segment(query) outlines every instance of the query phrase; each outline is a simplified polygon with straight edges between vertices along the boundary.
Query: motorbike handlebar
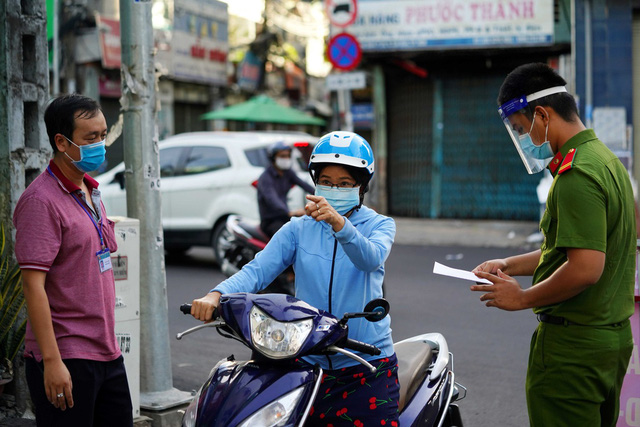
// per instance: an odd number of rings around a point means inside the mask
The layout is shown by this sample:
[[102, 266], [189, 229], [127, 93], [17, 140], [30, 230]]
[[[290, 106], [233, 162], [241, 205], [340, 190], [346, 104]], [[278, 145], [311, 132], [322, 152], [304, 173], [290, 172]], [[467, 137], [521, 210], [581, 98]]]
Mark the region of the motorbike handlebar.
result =
[[[181, 305], [179, 309], [183, 314], [188, 315], [186, 314], [191, 314], [191, 310], [192, 304], [188, 303], [186, 303]], [[212, 320], [214, 320], [218, 318], [219, 317], [218, 308], [216, 307], [213, 312], [212, 315]]]
[[347, 339], [344, 345], [344, 348], [361, 352], [366, 354], [373, 355], [381, 355], [381, 350], [375, 346], [370, 344], [351, 339]]

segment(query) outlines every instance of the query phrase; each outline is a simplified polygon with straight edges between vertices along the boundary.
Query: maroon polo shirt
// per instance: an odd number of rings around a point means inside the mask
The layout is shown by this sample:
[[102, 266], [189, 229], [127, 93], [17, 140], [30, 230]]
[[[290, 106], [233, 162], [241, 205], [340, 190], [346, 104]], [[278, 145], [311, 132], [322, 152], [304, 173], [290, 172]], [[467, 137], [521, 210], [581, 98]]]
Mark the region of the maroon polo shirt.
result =
[[[98, 183], [88, 175], [84, 177], [99, 215], [91, 211], [84, 201], [81, 189], [66, 178], [54, 163], [50, 162], [49, 167], [31, 183], [21, 196], [14, 211], [13, 220], [16, 231], [15, 254], [21, 269], [31, 269], [46, 272], [45, 290], [49, 301], [53, 326], [62, 359], [74, 358], [101, 361], [112, 361], [121, 355], [115, 336], [115, 283], [112, 269], [101, 273], [96, 253], [103, 247], [96, 226], [100, 228], [105, 246], [113, 253], [117, 248], [114, 231], [114, 223], [108, 220], [97, 189]], [[28, 321], [25, 343], [25, 357], [34, 356], [40, 362], [42, 356], [29, 322]]]

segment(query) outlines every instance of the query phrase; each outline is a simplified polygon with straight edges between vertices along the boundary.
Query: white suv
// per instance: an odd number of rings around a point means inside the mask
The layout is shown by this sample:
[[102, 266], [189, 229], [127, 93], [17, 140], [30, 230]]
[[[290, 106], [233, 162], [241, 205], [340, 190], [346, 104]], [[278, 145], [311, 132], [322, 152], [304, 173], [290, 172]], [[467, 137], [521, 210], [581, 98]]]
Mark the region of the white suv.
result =
[[[302, 132], [265, 132], [197, 132], [175, 135], [159, 143], [159, 154], [161, 173], [162, 222], [164, 231], [165, 247], [169, 253], [181, 253], [193, 246], [212, 246], [217, 260], [221, 261], [223, 254], [223, 232], [227, 216], [235, 214], [254, 219], [259, 219], [257, 200], [256, 181], [269, 162], [266, 152], [267, 147], [279, 140], [297, 148], [292, 150], [293, 168], [301, 178], [312, 184], [307, 169], [308, 158], [317, 138]], [[127, 216], [126, 197], [124, 186], [124, 162], [95, 178], [99, 182], [103, 202], [109, 215]], [[304, 191], [296, 186], [288, 193], [288, 202], [292, 210], [305, 206]]]

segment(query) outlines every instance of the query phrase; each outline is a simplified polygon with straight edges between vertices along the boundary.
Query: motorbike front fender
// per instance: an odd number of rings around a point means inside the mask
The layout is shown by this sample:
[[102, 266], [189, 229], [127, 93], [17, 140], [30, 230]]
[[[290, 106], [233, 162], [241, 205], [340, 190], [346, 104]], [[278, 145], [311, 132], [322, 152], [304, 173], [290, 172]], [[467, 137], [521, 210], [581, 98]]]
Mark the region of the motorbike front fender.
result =
[[239, 425], [250, 416], [276, 399], [300, 387], [304, 390], [291, 416], [286, 425], [299, 425], [306, 417], [317, 391], [317, 386], [322, 376], [322, 369], [310, 367], [275, 366], [255, 363], [251, 361], [247, 362], [228, 361], [220, 364], [203, 386], [198, 405], [198, 413], [196, 425], [204, 427], [230, 427]]

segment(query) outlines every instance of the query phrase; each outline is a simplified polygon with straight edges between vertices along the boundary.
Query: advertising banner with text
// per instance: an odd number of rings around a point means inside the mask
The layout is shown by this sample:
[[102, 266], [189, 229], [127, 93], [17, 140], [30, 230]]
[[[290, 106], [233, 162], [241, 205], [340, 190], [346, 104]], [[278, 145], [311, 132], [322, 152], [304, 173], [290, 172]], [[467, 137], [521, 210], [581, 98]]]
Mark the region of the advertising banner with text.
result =
[[487, 0], [483, 1], [463, 0], [359, 0], [356, 21], [345, 30], [357, 38], [363, 51], [381, 51], [482, 48], [503, 46], [510, 47], [522, 45], [548, 45], [553, 43], [554, 20], [553, 9], [553, 0]]
[[158, 50], [158, 60], [168, 71], [171, 76], [179, 80], [218, 85], [225, 85], [227, 81], [228, 31], [228, 17], [227, 4], [216, 0], [175, 0], [174, 5], [174, 16], [172, 36], [170, 42], [170, 48]]

